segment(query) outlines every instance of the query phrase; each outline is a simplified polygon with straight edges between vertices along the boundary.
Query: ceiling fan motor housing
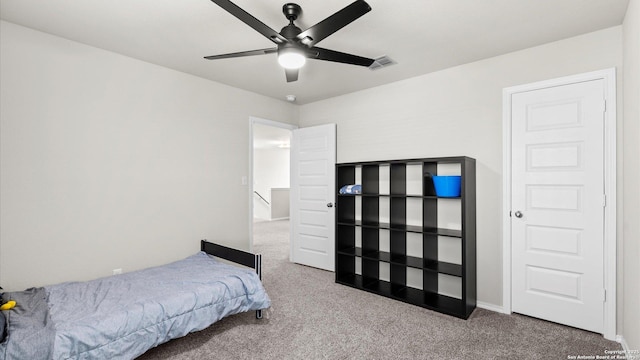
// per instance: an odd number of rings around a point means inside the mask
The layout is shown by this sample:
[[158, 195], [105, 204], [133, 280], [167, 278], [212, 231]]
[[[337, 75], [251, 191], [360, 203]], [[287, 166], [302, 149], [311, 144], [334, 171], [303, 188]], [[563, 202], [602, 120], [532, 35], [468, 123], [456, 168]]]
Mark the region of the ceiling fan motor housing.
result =
[[301, 33], [302, 30], [296, 26], [292, 24], [286, 25], [288, 26], [283, 27], [280, 33], [281, 35], [287, 39], [292, 40], [296, 39], [297, 35]]

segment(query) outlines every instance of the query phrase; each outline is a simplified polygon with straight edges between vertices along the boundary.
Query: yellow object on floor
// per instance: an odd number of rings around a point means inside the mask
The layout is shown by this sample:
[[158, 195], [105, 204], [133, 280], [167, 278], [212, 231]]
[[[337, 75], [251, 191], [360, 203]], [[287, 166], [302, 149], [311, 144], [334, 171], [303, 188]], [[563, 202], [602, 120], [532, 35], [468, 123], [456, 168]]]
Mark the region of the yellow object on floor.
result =
[[17, 301], [11, 300], [6, 303], [0, 306], [0, 310], [9, 310], [15, 307]]

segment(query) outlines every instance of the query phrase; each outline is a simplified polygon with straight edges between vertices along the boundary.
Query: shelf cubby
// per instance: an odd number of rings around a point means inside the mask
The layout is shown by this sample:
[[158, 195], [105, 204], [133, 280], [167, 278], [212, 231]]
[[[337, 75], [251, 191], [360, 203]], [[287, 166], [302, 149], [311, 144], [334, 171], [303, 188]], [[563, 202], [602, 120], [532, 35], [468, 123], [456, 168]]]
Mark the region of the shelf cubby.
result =
[[[336, 282], [345, 285], [461, 318], [467, 319], [476, 306], [476, 217], [475, 160], [466, 156], [337, 164], [336, 169], [337, 188], [358, 183], [362, 186], [362, 194], [338, 194], [336, 217]], [[438, 198], [433, 184], [432, 175], [461, 175], [461, 196], [452, 198]]]

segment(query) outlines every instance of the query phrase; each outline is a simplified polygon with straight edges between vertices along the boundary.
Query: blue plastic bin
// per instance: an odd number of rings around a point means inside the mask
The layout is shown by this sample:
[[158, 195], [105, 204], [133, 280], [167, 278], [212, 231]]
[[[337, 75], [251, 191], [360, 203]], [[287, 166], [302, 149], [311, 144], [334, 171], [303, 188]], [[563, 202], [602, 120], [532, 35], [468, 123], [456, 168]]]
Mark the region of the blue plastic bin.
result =
[[433, 181], [437, 197], [459, 197], [461, 192], [461, 176], [432, 176]]

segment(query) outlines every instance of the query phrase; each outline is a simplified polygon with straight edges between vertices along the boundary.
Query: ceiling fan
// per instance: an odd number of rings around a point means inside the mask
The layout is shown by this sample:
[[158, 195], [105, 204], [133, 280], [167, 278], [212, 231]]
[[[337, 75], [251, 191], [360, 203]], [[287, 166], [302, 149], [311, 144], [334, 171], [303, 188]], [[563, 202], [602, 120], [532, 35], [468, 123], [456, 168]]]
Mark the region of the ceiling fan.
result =
[[319, 42], [360, 17], [370, 11], [371, 7], [364, 0], [357, 0], [344, 8], [318, 23], [303, 31], [293, 23], [302, 12], [301, 6], [293, 3], [285, 3], [282, 10], [289, 23], [278, 33], [230, 1], [226, 0], [211, 0], [216, 4], [245, 23], [277, 45], [277, 47], [209, 56], [204, 57], [210, 60], [277, 53], [280, 65], [284, 68], [287, 82], [292, 82], [298, 79], [299, 68], [303, 66], [307, 58], [322, 60], [369, 67], [376, 60], [368, 58], [327, 49], [314, 46]]

